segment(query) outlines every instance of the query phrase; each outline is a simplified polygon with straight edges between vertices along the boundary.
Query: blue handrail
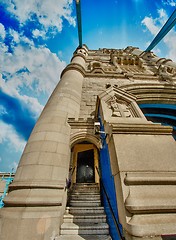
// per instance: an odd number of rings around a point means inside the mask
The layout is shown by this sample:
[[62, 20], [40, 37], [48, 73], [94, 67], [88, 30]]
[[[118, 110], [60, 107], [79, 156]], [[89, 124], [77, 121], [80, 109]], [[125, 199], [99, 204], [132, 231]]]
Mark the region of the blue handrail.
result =
[[6, 185], [5, 186], [3, 195], [0, 197], [0, 208], [3, 208], [4, 207], [4, 203], [3, 200], [5, 197], [8, 191], [9, 184], [13, 181], [13, 177], [11, 176], [11, 172], [9, 177], [2, 177], [1, 179], [6, 181]]
[[113, 210], [113, 208], [111, 204], [110, 199], [108, 195], [105, 187], [101, 178], [98, 168], [96, 166], [96, 169], [98, 173], [100, 180], [101, 185], [106, 197], [109, 207], [110, 210], [112, 215], [113, 219], [115, 225], [119, 236], [121, 240], [125, 240], [125, 238], [126, 237], [122, 236], [119, 225], [121, 224], [117, 221], [115, 214]]

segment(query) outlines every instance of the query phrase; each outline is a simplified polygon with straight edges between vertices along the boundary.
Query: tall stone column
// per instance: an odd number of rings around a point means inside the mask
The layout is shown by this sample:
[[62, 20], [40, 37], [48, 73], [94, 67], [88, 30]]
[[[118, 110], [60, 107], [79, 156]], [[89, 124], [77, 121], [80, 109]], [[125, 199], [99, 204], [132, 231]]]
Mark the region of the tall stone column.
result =
[[70, 127], [67, 122], [68, 117], [78, 118], [79, 114], [82, 89], [83, 77], [87, 49], [84, 47], [76, 51], [71, 62], [62, 73], [61, 79], [51, 96], [36, 124], [25, 148], [18, 167], [14, 181], [10, 187], [10, 192], [4, 201], [6, 206], [1, 210], [0, 239], [3, 240], [46, 240], [54, 239], [59, 233], [59, 227], [62, 222], [62, 217], [65, 209], [66, 201], [66, 193], [65, 189], [66, 179], [68, 176], [70, 156]]

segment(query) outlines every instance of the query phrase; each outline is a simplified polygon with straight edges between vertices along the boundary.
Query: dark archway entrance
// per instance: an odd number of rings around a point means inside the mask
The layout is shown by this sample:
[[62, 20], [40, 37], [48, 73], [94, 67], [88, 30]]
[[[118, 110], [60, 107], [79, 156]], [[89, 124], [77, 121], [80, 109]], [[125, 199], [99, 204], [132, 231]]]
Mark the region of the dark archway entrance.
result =
[[97, 148], [94, 144], [87, 142], [82, 142], [74, 145], [72, 149], [71, 160], [70, 164], [72, 169], [72, 174], [71, 178], [72, 184], [79, 183], [95, 183], [99, 184], [99, 177], [98, 173], [96, 169], [99, 169], [99, 153]]
[[83, 151], [78, 153], [77, 158], [77, 165], [76, 182], [79, 183], [91, 183], [95, 182], [94, 162], [94, 151], [92, 148], [91, 150]]

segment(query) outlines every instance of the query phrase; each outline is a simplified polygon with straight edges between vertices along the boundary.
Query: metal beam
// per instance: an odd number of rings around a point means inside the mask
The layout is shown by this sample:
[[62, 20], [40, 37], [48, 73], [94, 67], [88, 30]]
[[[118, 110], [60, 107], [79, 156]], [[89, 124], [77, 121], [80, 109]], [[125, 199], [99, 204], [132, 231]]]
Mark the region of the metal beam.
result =
[[78, 31], [79, 43], [79, 47], [82, 47], [82, 27], [81, 12], [81, 0], [76, 0], [76, 11], [77, 17]]
[[176, 8], [170, 17], [162, 28], [156, 36], [148, 47], [145, 51], [146, 52], [148, 52], [152, 50], [164, 37], [174, 26], [176, 23]]

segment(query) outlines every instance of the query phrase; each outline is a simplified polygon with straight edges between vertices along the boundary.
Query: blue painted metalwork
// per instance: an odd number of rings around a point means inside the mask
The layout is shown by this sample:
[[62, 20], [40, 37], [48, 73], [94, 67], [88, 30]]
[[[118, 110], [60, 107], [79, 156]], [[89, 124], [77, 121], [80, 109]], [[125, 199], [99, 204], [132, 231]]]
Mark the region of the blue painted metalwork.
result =
[[151, 43], [147, 48], [145, 51], [146, 52], [148, 52], [152, 50], [162, 39], [174, 26], [176, 23], [176, 8], [170, 17], [162, 28], [156, 36]]
[[176, 110], [176, 105], [171, 104], [157, 103], [149, 104], [145, 103], [147, 104], [143, 103], [145, 104], [139, 104], [140, 108], [157, 108], [162, 109], [160, 108], [169, 109]]
[[162, 114], [146, 113], [145, 115], [146, 117], [150, 117], [163, 118], [169, 119], [176, 120], [176, 117], [174, 116]]
[[163, 125], [172, 126], [173, 128], [173, 136], [176, 140], [176, 105], [170, 104], [156, 103], [158, 104], [140, 104], [139, 106], [148, 120], [152, 121], [156, 123], [160, 123]]
[[11, 172], [9, 177], [2, 177], [1, 179], [5, 181], [6, 181], [6, 185], [5, 186], [3, 195], [0, 197], [0, 208], [3, 208], [4, 207], [4, 203], [3, 200], [5, 197], [8, 191], [9, 184], [13, 181], [13, 177], [11, 176]]
[[[101, 180], [108, 196], [112, 209], [114, 214], [112, 215], [111, 209], [107, 200], [107, 197], [102, 188], [101, 190], [105, 211], [107, 215], [107, 218], [110, 229], [110, 234], [113, 240], [118, 240], [123, 239], [122, 235], [123, 235], [122, 231], [122, 227], [120, 223], [119, 222], [117, 204], [115, 186], [114, 181], [114, 177], [112, 176], [112, 172], [111, 170], [109, 153], [108, 146], [106, 142], [105, 136], [105, 132], [103, 134], [104, 128], [99, 115], [100, 127], [100, 135], [102, 142], [102, 147], [100, 150], [100, 164], [101, 176]], [[115, 223], [113, 219], [113, 215], [114, 215], [118, 224], [118, 230]], [[119, 233], [120, 230], [120, 235]]]
[[81, 12], [81, 0], [76, 0], [76, 11], [77, 17], [78, 31], [79, 43], [79, 47], [82, 47], [82, 27]]

